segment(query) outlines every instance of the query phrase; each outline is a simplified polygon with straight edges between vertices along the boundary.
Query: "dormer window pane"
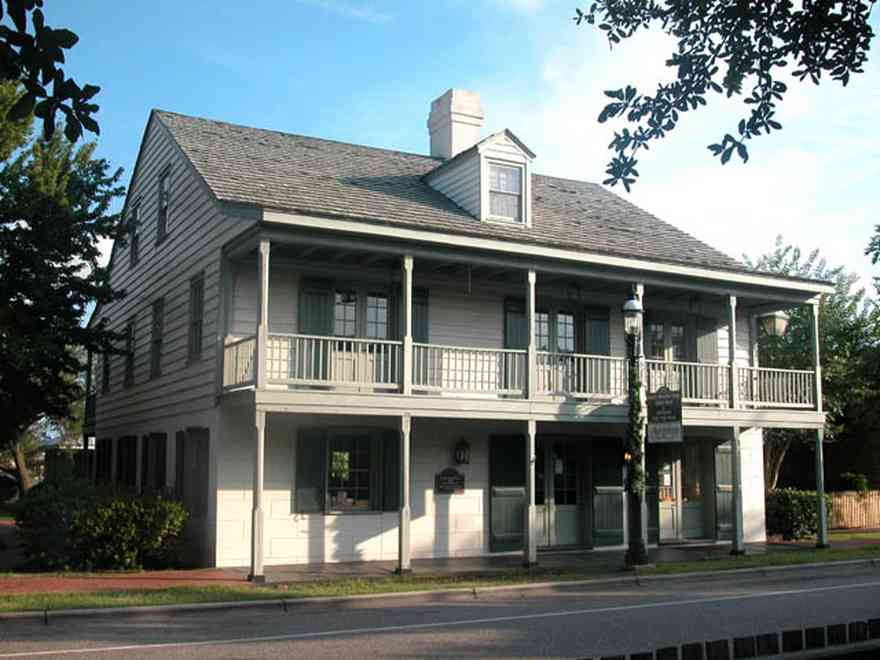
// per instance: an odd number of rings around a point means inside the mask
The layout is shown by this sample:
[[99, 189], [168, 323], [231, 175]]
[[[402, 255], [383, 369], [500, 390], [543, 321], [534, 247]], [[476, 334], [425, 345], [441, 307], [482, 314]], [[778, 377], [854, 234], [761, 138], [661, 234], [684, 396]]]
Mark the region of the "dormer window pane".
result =
[[496, 217], [500, 217], [522, 222], [522, 170], [518, 167], [491, 164], [489, 175], [490, 215]]

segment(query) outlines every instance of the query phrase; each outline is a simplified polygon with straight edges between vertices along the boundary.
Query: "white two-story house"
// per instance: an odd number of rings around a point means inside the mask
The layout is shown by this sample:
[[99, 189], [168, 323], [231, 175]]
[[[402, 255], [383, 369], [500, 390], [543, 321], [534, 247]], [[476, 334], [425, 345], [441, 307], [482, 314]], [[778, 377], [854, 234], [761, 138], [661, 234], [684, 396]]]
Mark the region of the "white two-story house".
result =
[[477, 94], [452, 89], [430, 105], [428, 156], [257, 129], [159, 111], [150, 113], [125, 204], [130, 237], [112, 250], [112, 285], [128, 292], [125, 298], [94, 313], [127, 335], [124, 355], [94, 359], [90, 430], [96, 438], [96, 479], [142, 490], [173, 489], [192, 510], [188, 545], [200, 564], [249, 567], [258, 580], [268, 565], [393, 559], [405, 571], [413, 558], [448, 558], [522, 552], [529, 563], [541, 560], [535, 548], [616, 548], [627, 543], [623, 444], [628, 408], [623, 304], [635, 290], [645, 310], [640, 366], [647, 392], [666, 385], [683, 396], [683, 442], [658, 444], [647, 437], [647, 535], [649, 543], [728, 539], [758, 541], [765, 539], [762, 428], [810, 428], [822, 434], [821, 380], [816, 372], [761, 368], [757, 348], [761, 316], [802, 305], [815, 306], [828, 284], [758, 273], [595, 184], [537, 174], [538, 157], [510, 130], [482, 136], [483, 115]]

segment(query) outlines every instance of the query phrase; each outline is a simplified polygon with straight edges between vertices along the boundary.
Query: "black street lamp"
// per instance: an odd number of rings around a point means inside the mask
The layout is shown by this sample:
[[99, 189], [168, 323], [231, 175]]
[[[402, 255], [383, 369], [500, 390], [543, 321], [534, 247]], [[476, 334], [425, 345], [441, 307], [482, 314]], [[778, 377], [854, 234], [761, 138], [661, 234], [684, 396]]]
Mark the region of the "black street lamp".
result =
[[642, 333], [643, 308], [635, 290], [622, 308], [628, 353], [628, 393], [629, 409], [624, 456], [627, 468], [627, 479], [626, 484], [628, 511], [628, 548], [625, 560], [628, 568], [649, 563], [646, 544], [642, 534], [642, 502], [645, 490], [645, 478], [643, 462], [644, 448], [643, 428], [644, 424], [641, 407], [641, 377], [639, 365], [639, 339]]

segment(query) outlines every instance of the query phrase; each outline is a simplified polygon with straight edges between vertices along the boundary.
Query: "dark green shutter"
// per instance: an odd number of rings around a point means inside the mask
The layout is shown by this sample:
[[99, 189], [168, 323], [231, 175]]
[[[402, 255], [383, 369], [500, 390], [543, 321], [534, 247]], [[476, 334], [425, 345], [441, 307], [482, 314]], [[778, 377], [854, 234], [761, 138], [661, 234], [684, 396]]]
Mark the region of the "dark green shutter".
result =
[[327, 336], [333, 335], [334, 325], [334, 290], [331, 282], [326, 280], [303, 280], [300, 294], [299, 315], [299, 323], [300, 331], [305, 334]]
[[520, 300], [512, 299], [506, 299], [504, 305], [504, 345], [506, 349], [526, 349], [528, 346], [528, 329], [524, 303]]
[[293, 509], [295, 513], [320, 513], [324, 511], [325, 505], [326, 441], [325, 433], [320, 430], [305, 430], [300, 432], [297, 441], [295, 461], [296, 465], [294, 503]]
[[413, 313], [412, 326], [413, 341], [417, 343], [429, 343], [429, 316], [428, 289], [420, 287], [413, 290]]
[[396, 431], [386, 431], [381, 434], [382, 481], [383, 486], [381, 510], [386, 511], [398, 511], [400, 507], [400, 477], [401, 473], [400, 454], [400, 433]]
[[623, 448], [620, 440], [613, 438], [596, 438], [592, 443], [593, 511], [593, 535], [595, 547], [621, 545], [624, 538], [623, 500], [622, 495], [624, 491], [623, 476]]
[[610, 340], [610, 311], [606, 308], [590, 308], [586, 310], [585, 353], [592, 355], [610, 355], [611, 351]]

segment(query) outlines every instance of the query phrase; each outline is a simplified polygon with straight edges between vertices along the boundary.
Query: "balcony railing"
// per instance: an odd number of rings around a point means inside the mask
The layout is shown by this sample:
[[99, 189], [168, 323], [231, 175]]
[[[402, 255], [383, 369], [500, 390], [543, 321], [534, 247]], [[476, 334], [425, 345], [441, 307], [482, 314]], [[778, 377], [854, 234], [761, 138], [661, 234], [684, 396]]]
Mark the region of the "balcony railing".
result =
[[224, 348], [223, 385], [225, 390], [255, 385], [255, 370], [256, 336], [249, 336], [227, 343]]
[[627, 392], [627, 361], [623, 358], [567, 353], [537, 352], [537, 390], [539, 394], [559, 395], [603, 399], [616, 399], [625, 397]]
[[729, 366], [712, 364], [685, 362], [677, 362], [647, 359], [646, 364], [645, 384], [649, 393], [656, 392], [659, 388], [664, 386], [674, 391], [681, 391], [683, 404], [706, 404], [722, 406], [729, 404]]
[[[272, 333], [268, 336], [267, 353], [264, 363], [266, 382], [271, 386], [301, 387], [369, 392], [398, 392], [403, 390], [403, 343], [399, 341]], [[528, 353], [524, 350], [495, 349], [414, 343], [412, 358], [412, 391], [417, 394], [448, 394], [474, 396], [525, 398], [528, 392]], [[536, 356], [535, 389], [539, 397], [585, 398], [621, 402], [627, 397], [627, 360], [619, 357], [547, 352], [538, 352]], [[728, 407], [730, 403], [730, 369], [728, 365], [645, 360], [644, 382], [649, 393], [664, 386], [681, 391], [684, 405]], [[747, 408], [816, 409], [815, 377], [813, 371], [746, 367], [736, 368], [740, 407]], [[249, 336], [227, 343], [224, 351], [223, 386], [226, 391], [255, 385], [256, 336]]]
[[486, 394], [520, 397], [525, 396], [527, 383], [527, 352], [522, 350], [498, 349], [482, 349], [426, 344], [413, 344], [413, 389], [418, 392], [437, 393], [448, 392], [453, 393]]
[[791, 370], [757, 367], [738, 367], [738, 376], [740, 400], [746, 406], [758, 408], [793, 408], [812, 409], [816, 407], [815, 396], [815, 373], [807, 370]]
[[271, 333], [268, 338], [267, 381], [271, 384], [364, 388], [382, 390], [396, 390], [400, 387], [402, 363], [402, 343], [398, 341], [329, 337], [308, 335]]

